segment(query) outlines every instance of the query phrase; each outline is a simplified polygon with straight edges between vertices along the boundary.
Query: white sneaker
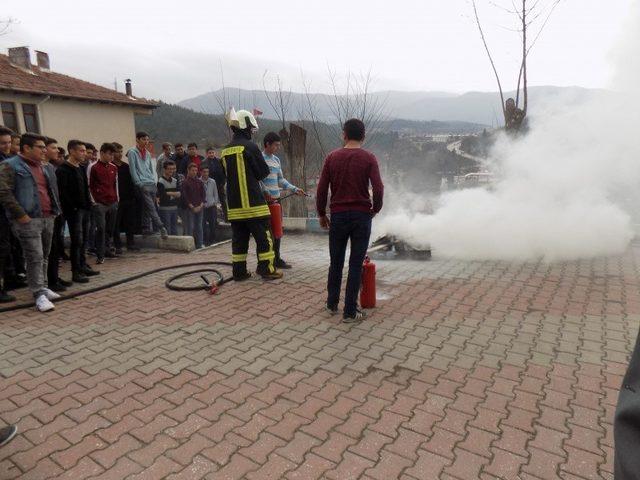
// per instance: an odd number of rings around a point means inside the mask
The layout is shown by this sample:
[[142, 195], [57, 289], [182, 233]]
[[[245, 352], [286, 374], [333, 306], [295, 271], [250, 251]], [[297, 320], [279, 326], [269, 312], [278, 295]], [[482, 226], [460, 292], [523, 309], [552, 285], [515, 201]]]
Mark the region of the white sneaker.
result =
[[41, 294], [43, 295], [38, 296], [36, 300], [36, 307], [38, 311], [42, 312], [46, 312], [54, 309], [55, 307], [53, 303], [47, 298], [45, 294]]
[[44, 289], [43, 290], [43, 294], [48, 300], [53, 301], [58, 299], [62, 296], [57, 293], [47, 288], [46, 288]]

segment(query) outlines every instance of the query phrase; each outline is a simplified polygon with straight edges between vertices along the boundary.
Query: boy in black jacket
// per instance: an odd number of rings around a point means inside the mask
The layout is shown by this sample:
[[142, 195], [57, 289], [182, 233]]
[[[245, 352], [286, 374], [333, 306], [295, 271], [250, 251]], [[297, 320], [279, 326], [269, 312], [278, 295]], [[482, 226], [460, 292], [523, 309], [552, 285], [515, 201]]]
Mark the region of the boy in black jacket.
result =
[[100, 274], [86, 264], [84, 230], [83, 226], [87, 223], [91, 210], [91, 204], [86, 175], [81, 165], [86, 155], [86, 148], [84, 143], [78, 140], [70, 140], [68, 144], [69, 159], [57, 168], [56, 173], [61, 204], [64, 216], [68, 224], [71, 242], [70, 252], [72, 268], [72, 282], [88, 283], [88, 276]]

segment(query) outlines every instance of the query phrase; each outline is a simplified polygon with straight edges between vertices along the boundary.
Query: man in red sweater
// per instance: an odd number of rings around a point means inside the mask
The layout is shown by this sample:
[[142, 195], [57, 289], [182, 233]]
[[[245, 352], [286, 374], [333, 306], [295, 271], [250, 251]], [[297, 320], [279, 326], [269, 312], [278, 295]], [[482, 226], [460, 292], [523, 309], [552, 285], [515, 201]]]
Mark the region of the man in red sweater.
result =
[[[345, 121], [343, 129], [344, 147], [330, 153], [325, 160], [317, 189], [316, 208], [322, 228], [329, 229], [330, 261], [327, 289], [328, 289], [327, 308], [332, 314], [337, 314], [347, 242], [351, 241], [351, 249], [343, 315], [343, 322], [348, 323], [362, 320], [366, 315], [357, 308], [357, 298], [361, 284], [361, 276], [362, 266], [369, 243], [372, 217], [381, 210], [383, 201], [383, 186], [376, 158], [372, 153], [362, 148], [365, 135], [365, 124], [356, 118]], [[331, 189], [330, 220], [326, 213], [327, 197]], [[373, 192], [372, 200], [369, 191], [370, 184]]]
[[203, 211], [206, 198], [204, 185], [201, 180], [197, 177], [198, 171], [198, 165], [194, 163], [190, 163], [187, 169], [187, 176], [182, 183], [181, 192], [181, 197], [184, 203], [188, 208], [185, 216], [184, 235], [193, 236], [197, 250], [203, 247]]
[[99, 160], [91, 167], [89, 179], [89, 186], [92, 202], [92, 212], [96, 228], [96, 240], [97, 264], [103, 264], [105, 256], [116, 257], [109, 244], [113, 237], [118, 204], [117, 175], [118, 169], [112, 162], [117, 148], [111, 143], [105, 143], [101, 146]]

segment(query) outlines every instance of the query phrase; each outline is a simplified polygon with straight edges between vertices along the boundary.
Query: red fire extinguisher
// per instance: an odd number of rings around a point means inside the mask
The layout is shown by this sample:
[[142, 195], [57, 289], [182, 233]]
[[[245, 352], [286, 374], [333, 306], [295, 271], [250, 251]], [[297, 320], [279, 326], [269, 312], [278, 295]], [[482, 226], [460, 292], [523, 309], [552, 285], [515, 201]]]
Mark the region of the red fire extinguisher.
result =
[[376, 305], [376, 267], [367, 255], [364, 261], [362, 273], [362, 286], [360, 294], [360, 304], [362, 308], [374, 308]]
[[282, 238], [283, 234], [282, 215], [282, 209], [280, 203], [276, 202], [271, 202], [273, 203], [269, 203], [270, 217], [271, 228], [273, 236], [277, 239]]

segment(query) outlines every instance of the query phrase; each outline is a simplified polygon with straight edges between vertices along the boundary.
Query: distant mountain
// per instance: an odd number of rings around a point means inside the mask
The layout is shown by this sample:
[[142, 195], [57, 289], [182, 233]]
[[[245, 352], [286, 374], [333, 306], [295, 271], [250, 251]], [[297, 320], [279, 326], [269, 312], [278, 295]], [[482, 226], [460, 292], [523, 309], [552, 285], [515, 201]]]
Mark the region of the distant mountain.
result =
[[[196, 142], [202, 147], [213, 145], [220, 146], [228, 141], [228, 132], [224, 118], [219, 114], [209, 114], [200, 112], [184, 107], [161, 102], [158, 108], [154, 110], [153, 115], [136, 115], [136, 129], [149, 132], [159, 150], [161, 142], [182, 143]], [[457, 135], [471, 134], [481, 132], [486, 126], [468, 122], [419, 121], [394, 119], [378, 123], [379, 134], [389, 141], [386, 137], [395, 138], [396, 133], [407, 134], [438, 135], [450, 134]], [[319, 122], [318, 127], [322, 135], [322, 142], [329, 148], [335, 148], [340, 144], [340, 138], [336, 134], [340, 128]], [[281, 126], [278, 121], [266, 118], [259, 118], [260, 128], [258, 139], [268, 131], [279, 131]], [[308, 139], [313, 138], [311, 127], [307, 122], [305, 126], [309, 131]]]
[[[385, 105], [386, 116], [390, 119], [400, 119], [422, 121], [465, 122], [492, 126], [500, 123], [501, 111], [499, 94], [495, 92], [469, 92], [462, 95], [444, 92], [417, 92], [385, 91], [371, 93], [371, 101]], [[577, 104], [591, 98], [610, 94], [604, 90], [569, 87], [542, 86], [529, 88], [530, 113], [534, 114], [539, 109], [552, 102], [560, 102], [567, 105]], [[244, 108], [257, 108], [265, 113], [263, 117], [273, 119], [277, 117], [264, 91], [227, 88], [226, 95], [231, 105]], [[222, 113], [219, 102], [222, 97], [222, 89], [181, 101], [178, 105], [200, 112], [215, 114]], [[322, 122], [335, 122], [335, 117], [332, 110], [333, 98], [325, 94], [311, 94], [312, 101], [316, 106], [316, 114]], [[308, 101], [303, 93], [292, 92], [289, 113], [294, 120], [303, 117]], [[506, 97], [515, 96], [515, 92], [506, 92]], [[272, 99], [276, 92], [268, 92]]]

